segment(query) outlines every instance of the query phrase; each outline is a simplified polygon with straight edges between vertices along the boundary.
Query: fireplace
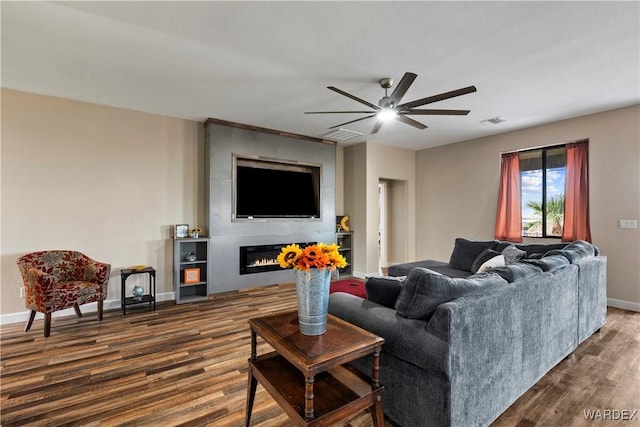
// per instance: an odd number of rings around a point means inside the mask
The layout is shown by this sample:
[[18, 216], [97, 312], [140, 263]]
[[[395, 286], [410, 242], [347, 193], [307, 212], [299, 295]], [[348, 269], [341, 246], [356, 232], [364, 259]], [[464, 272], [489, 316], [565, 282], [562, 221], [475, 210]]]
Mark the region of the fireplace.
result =
[[[287, 246], [291, 243], [284, 243], [280, 244], [261, 245], [249, 246], [240, 246], [240, 275], [258, 273], [279, 270], [281, 269], [277, 261], [277, 257], [281, 251], [282, 248]], [[314, 243], [311, 242], [296, 243], [301, 247]]]

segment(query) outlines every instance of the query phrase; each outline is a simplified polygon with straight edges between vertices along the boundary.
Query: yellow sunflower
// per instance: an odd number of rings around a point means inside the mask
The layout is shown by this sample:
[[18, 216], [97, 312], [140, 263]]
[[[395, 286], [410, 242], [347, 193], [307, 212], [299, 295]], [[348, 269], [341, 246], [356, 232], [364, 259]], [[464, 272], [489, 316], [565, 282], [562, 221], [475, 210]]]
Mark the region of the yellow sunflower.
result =
[[297, 244], [290, 244], [282, 249], [280, 254], [278, 255], [277, 260], [281, 268], [290, 268], [294, 267], [297, 259], [303, 252]]

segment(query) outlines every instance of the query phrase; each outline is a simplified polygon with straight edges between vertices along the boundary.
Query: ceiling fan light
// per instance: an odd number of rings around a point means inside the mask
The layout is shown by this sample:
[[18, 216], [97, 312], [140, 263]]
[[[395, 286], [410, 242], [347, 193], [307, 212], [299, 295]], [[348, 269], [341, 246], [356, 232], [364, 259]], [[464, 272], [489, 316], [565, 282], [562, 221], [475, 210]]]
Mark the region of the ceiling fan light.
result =
[[387, 108], [383, 108], [377, 112], [377, 118], [385, 122], [387, 122], [395, 119], [398, 115], [397, 111], [395, 109]]

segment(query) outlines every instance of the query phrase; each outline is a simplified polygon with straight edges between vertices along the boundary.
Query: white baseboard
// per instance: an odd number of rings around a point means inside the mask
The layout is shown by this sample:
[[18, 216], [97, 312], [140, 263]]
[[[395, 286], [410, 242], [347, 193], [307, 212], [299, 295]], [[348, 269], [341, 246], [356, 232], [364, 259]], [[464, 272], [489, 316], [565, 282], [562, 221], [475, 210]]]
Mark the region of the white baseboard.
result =
[[[0, 315], [0, 325], [22, 322], [27, 322], [30, 311], [26, 310], [25, 311]], [[608, 298], [607, 305], [611, 307], [638, 312], [640, 312], [640, 303]], [[121, 309], [121, 301], [119, 300], [104, 300], [103, 310], [117, 309]], [[164, 301], [175, 300], [175, 292], [156, 294], [156, 301], [160, 302]], [[81, 306], [83, 314], [97, 312], [97, 303], [89, 303]], [[69, 316], [75, 315], [75, 311], [71, 308], [62, 311], [54, 312], [51, 317]], [[353, 276], [363, 279], [369, 276], [375, 276], [375, 274], [367, 274], [359, 272], [354, 272]], [[43, 313], [37, 313], [35, 319], [43, 319]]]
[[611, 307], [623, 309], [638, 312], [640, 312], [640, 303], [638, 303], [622, 300], [608, 298], [607, 301], [607, 305]]
[[[0, 325], [22, 322], [27, 322], [30, 313], [29, 309], [25, 311], [0, 315]], [[103, 310], [121, 309], [121, 301], [119, 300], [105, 300], [103, 306]], [[156, 302], [175, 300], [175, 292], [169, 292], [156, 295]], [[83, 314], [97, 312], [97, 303], [95, 302], [80, 306]], [[71, 308], [52, 313], [52, 317], [71, 316], [75, 316], [75, 310]], [[43, 319], [44, 315], [41, 313], [37, 313], [35, 319]]]

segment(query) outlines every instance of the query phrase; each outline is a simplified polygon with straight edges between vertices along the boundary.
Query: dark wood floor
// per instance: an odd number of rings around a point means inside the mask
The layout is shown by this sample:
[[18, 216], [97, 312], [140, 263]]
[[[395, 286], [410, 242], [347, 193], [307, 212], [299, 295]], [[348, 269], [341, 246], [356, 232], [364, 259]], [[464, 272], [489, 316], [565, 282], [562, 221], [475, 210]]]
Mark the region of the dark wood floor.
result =
[[[35, 321], [30, 333], [23, 332], [23, 324], [4, 325], [0, 332], [1, 357], [0, 368], [0, 421], [3, 426], [21, 425], [146, 426], [170, 425], [199, 426], [241, 426], [244, 422], [247, 376], [247, 359], [250, 353], [250, 337], [247, 319], [267, 313], [295, 307], [295, 291], [291, 285], [273, 285], [220, 296], [206, 302], [178, 305], [163, 302], [155, 312], [133, 311], [124, 317], [119, 310], [106, 312], [103, 322], [97, 322], [94, 314], [77, 317], [54, 318], [50, 338], [42, 337], [42, 321]], [[640, 414], [635, 421], [586, 422], [583, 409], [640, 410], [640, 314], [611, 308], [606, 326], [557, 366], [508, 409], [493, 426], [526, 426], [639, 425]], [[251, 426], [273, 427], [290, 426], [291, 422], [262, 387], [258, 387]], [[362, 414], [347, 424], [353, 427], [372, 426], [370, 415]], [[259, 353], [269, 351], [265, 344], [260, 344]]]

